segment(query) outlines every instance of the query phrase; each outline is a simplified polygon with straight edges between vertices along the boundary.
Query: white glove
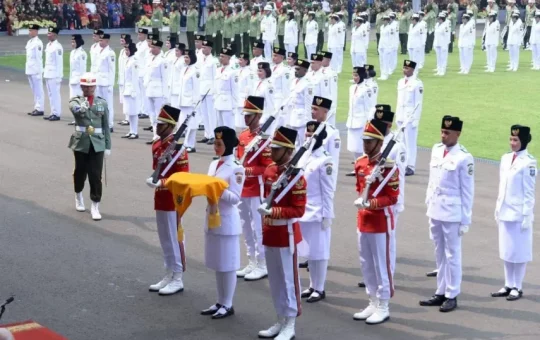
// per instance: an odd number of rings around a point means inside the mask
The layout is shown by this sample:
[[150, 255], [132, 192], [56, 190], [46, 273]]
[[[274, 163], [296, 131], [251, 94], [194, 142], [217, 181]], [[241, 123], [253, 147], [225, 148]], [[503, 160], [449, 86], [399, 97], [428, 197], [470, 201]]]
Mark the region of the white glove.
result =
[[111, 150], [110, 149], [106, 149], [105, 152], [105, 157], [107, 157], [108, 158], [111, 154]]
[[113, 86], [111, 85], [112, 86], [108, 86], [108, 91], [112, 93], [113, 91]]
[[220, 30], [220, 33], [223, 34], [223, 30]]
[[260, 205], [258, 209], [257, 209], [260, 214], [264, 216], [271, 215], [272, 211], [272, 209], [267, 207], [265, 203], [264, 203]]
[[247, 33], [250, 34], [250, 30], [247, 30]]
[[146, 184], [151, 188], [158, 188], [162, 186], [162, 181], [160, 180], [157, 181], [157, 183], [153, 183], [153, 179], [154, 178], [150, 177], [148, 179], [147, 177]]
[[325, 230], [331, 227], [332, 223], [332, 219], [328, 218], [323, 218], [322, 224], [323, 226], [323, 230]]
[[364, 202], [362, 198], [360, 197], [361, 198], [357, 198], [354, 202], [355, 206], [359, 209], [365, 209], [370, 207], [370, 202]]
[[59, 85], [62, 81], [62, 78], [60, 77], [58, 78], [56, 78], [56, 81]]
[[216, 37], [216, 33], [215, 32], [212, 36], [214, 39]]
[[234, 38], [231, 38], [231, 43], [234, 42]]
[[460, 225], [458, 233], [460, 237], [461, 236], [462, 236], [469, 231], [469, 225]]
[[521, 226], [521, 231], [532, 228], [533, 220], [532, 215], [528, 215], [526, 216], [525, 216]]

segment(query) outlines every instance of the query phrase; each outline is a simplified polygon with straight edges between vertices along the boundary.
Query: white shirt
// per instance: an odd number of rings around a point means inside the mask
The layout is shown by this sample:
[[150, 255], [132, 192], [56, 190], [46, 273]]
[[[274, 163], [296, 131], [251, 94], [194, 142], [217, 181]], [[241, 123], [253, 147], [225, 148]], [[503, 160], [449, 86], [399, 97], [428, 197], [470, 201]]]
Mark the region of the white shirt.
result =
[[260, 23], [262, 38], [263, 41], [273, 41], [276, 39], [277, 27], [277, 23], [275, 18], [271, 15], [264, 15]]
[[323, 219], [334, 219], [334, 194], [336, 189], [332, 175], [336, 167], [332, 158], [321, 146], [310, 155], [305, 165], [304, 177], [307, 183], [307, 200], [305, 208], [305, 213], [298, 221], [305, 222], [322, 222]]
[[63, 48], [61, 44], [56, 40], [47, 44], [45, 50], [45, 62], [43, 78], [47, 79], [58, 78], [63, 78]]
[[418, 126], [422, 111], [423, 99], [423, 83], [414, 75], [410, 77], [405, 77], [399, 80], [397, 88], [398, 94], [396, 108], [396, 122], [403, 122], [408, 121], [410, 116], [413, 115], [412, 120], [408, 123], [412, 123], [414, 127]]
[[354, 84], [350, 86], [349, 91], [349, 108], [347, 120], [346, 127], [350, 129], [355, 129], [364, 128], [369, 115], [371, 100], [371, 88], [363, 82], [359, 84]]
[[298, 26], [295, 20], [294, 19], [292, 20], [288, 20], [285, 22], [284, 39], [284, 44], [287, 44], [298, 45]]
[[27, 43], [25, 49], [26, 49], [26, 53], [25, 74], [30, 75], [41, 75], [43, 71], [43, 44], [41, 40], [37, 36], [30, 39]]
[[82, 75], [86, 73], [87, 59], [87, 54], [84, 50], [82, 46], [81, 47], [74, 49], [70, 52], [70, 70], [69, 85], [76, 85], [80, 84], [80, 80]]

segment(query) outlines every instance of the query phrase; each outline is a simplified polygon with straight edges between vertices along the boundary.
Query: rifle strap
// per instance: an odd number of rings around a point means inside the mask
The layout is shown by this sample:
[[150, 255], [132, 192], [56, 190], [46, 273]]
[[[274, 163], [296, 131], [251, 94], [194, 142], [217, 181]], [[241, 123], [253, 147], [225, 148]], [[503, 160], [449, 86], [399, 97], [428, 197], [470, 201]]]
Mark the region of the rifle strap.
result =
[[277, 203], [287, 194], [300, 178], [303, 174], [304, 170], [302, 169], [299, 170], [297, 174], [288, 184], [282, 191], [275, 199], [276, 204]]
[[269, 137], [268, 138], [262, 145], [260, 145], [258, 149], [247, 162], [247, 164], [251, 163], [271, 142], [273, 138]]
[[397, 164], [394, 164], [393, 168], [391, 170], [388, 174], [380, 184], [377, 188], [372, 195], [375, 199], [377, 196], [384, 187], [388, 182], [397, 169]]

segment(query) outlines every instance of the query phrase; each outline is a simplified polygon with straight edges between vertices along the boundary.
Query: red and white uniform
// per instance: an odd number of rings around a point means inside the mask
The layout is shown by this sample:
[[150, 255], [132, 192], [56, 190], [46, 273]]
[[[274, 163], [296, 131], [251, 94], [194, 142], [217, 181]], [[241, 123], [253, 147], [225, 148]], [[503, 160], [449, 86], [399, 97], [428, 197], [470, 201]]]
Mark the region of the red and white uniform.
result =
[[[392, 246], [391, 239], [394, 229], [393, 206], [397, 203], [399, 194], [399, 170], [397, 169], [392, 173], [394, 165], [393, 161], [388, 160], [382, 172], [382, 179], [377, 179], [371, 184], [368, 194], [369, 208], [359, 210], [357, 216], [358, 242], [362, 272], [366, 285], [366, 294], [382, 300], [389, 300], [394, 293], [393, 277], [391, 267], [391, 258]], [[356, 182], [356, 189], [359, 195], [363, 193], [366, 183], [366, 179], [371, 173], [379, 160], [379, 156], [371, 160], [365, 155], [356, 160], [355, 164]], [[375, 198], [373, 194], [378, 188], [387, 176], [391, 176]]]

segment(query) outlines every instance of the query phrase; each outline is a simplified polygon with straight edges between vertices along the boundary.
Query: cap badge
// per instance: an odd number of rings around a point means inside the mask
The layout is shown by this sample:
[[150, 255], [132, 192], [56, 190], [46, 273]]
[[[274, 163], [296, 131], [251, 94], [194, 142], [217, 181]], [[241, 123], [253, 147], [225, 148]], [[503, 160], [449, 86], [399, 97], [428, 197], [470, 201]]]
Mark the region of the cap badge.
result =
[[452, 120], [445, 120], [444, 123], [445, 127], [448, 128], [452, 126]]
[[216, 132], [215, 137], [215, 138], [220, 139], [222, 139], [222, 132]]
[[316, 104], [319, 106], [323, 103], [323, 99], [321, 98], [317, 98], [316, 100]]
[[307, 126], [307, 131], [310, 132], [314, 132], [315, 130], [315, 125], [313, 124], [311, 124]]
[[383, 112], [381, 111], [377, 111], [376, 116], [378, 119], [382, 119], [383, 115]]
[[518, 136], [519, 134], [519, 129], [512, 129], [512, 135], [514, 136]]

